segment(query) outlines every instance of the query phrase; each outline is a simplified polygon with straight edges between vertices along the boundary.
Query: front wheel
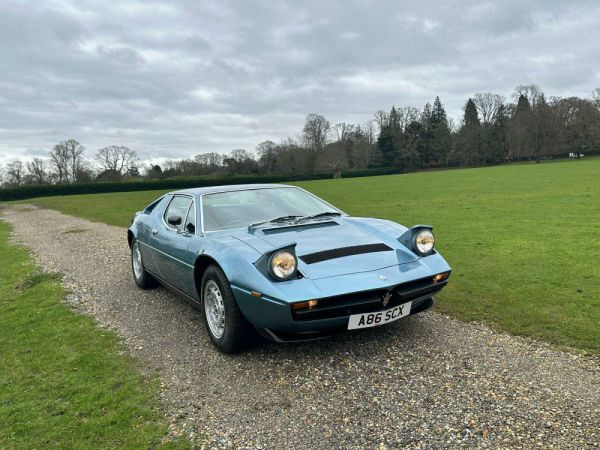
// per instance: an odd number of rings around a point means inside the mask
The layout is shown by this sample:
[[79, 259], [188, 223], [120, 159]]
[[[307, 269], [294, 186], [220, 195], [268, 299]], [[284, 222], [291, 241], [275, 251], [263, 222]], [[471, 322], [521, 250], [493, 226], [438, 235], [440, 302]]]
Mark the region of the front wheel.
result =
[[206, 328], [213, 343], [222, 353], [234, 353], [240, 351], [251, 333], [251, 327], [239, 309], [226, 276], [218, 266], [212, 265], [207, 268], [202, 279], [201, 290], [202, 307]]
[[145, 289], [149, 289], [157, 286], [156, 280], [145, 270], [139, 245], [139, 243], [134, 239], [132, 243], [131, 250], [131, 259], [133, 276], [136, 283], [140, 288]]

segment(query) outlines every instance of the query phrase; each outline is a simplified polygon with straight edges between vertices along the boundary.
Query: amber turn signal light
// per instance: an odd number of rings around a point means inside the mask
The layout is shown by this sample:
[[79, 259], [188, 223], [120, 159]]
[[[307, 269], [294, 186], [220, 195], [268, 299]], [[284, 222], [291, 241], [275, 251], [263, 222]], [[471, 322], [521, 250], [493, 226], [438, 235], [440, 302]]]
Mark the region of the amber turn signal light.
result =
[[309, 309], [317, 306], [319, 301], [315, 300], [309, 300], [309, 301], [293, 303], [291, 305], [293, 310], [296, 311], [305, 309]]
[[446, 280], [449, 278], [450, 272], [443, 272], [445, 273], [436, 274], [433, 278], [433, 282], [436, 283]]

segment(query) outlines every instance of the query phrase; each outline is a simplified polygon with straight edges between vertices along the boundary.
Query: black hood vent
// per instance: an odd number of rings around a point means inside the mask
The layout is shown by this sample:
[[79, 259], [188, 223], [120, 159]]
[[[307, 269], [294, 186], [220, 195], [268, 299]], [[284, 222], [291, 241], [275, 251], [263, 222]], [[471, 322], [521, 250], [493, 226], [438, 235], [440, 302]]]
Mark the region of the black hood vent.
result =
[[311, 253], [300, 256], [299, 257], [304, 263], [309, 264], [335, 259], [343, 257], [361, 254], [370, 253], [389, 251], [393, 251], [393, 249], [384, 243], [377, 243], [373, 244], [368, 244], [344, 247]]

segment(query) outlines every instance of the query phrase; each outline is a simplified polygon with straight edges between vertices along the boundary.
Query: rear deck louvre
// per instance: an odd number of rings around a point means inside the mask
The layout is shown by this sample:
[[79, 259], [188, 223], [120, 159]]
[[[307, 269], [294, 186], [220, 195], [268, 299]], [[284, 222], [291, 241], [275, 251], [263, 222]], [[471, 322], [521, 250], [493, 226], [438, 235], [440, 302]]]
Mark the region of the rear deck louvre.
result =
[[384, 243], [376, 243], [374, 244], [370, 244], [351, 246], [321, 251], [303, 255], [298, 257], [306, 264], [311, 264], [328, 260], [349, 256], [368, 253], [388, 251], [393, 251], [393, 249]]

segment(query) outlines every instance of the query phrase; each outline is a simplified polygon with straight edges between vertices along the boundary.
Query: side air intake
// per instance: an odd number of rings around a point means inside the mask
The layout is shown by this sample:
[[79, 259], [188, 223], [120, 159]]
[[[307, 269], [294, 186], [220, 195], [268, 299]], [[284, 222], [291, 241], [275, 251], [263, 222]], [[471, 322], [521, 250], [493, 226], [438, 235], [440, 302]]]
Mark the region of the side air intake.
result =
[[310, 264], [354, 255], [388, 251], [393, 251], [393, 249], [384, 243], [377, 243], [373, 244], [370, 244], [351, 246], [327, 250], [306, 254], [298, 257], [305, 263]]

